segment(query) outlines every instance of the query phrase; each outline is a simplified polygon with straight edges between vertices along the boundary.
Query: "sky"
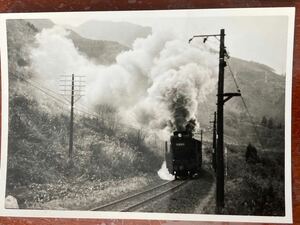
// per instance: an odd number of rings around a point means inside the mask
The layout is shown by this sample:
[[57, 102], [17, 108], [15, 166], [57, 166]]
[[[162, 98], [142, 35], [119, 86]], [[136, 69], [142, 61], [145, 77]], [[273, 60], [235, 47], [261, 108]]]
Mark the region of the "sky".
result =
[[86, 14], [83, 16], [79, 14], [68, 16], [63, 16], [52, 18], [55, 23], [62, 25], [72, 26], [76, 27], [90, 20], [126, 22], [152, 27], [153, 31], [163, 32], [167, 30], [171, 30], [177, 34], [179, 38], [189, 40], [193, 35], [202, 34], [218, 34], [222, 28], [225, 29], [225, 44], [230, 55], [236, 57], [265, 64], [271, 67], [279, 74], [284, 74], [286, 69], [287, 36], [288, 26], [288, 17], [283, 15], [279, 16], [270, 15], [264, 16], [261, 15], [257, 16], [242, 15], [228, 16], [205, 16], [194, 13], [169, 13], [165, 14], [137, 13], [125, 14], [119, 13], [107, 14]]

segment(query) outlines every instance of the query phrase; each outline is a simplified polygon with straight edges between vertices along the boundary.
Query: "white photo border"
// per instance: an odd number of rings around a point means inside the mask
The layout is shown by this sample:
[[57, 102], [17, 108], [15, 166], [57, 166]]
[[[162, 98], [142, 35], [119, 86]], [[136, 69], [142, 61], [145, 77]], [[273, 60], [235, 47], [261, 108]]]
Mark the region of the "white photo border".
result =
[[[183, 221], [217, 221], [240, 222], [273, 223], [293, 223], [292, 212], [292, 204], [291, 149], [292, 83], [293, 50], [295, 18], [295, 7], [278, 7], [276, 8], [245, 8], [223, 9], [203, 9], [181, 10], [156, 10], [132, 11], [73, 12], [41, 13], [14, 13], [0, 14], [0, 39], [1, 61], [1, 88], [2, 108], [1, 149], [0, 190], [0, 216], [17, 217], [66, 218], [114, 219], [172, 220]], [[5, 209], [6, 172], [7, 168], [8, 114], [8, 101], [9, 97], [8, 86], [8, 65], [7, 44], [6, 19], [44, 19], [98, 15], [102, 18], [108, 18], [117, 14], [121, 17], [130, 17], [134, 14], [135, 17], [147, 17], [151, 18], [156, 16], [165, 17], [175, 16], [179, 18], [190, 17], [210, 17], [261, 16], [288, 16], [288, 22], [286, 71], [285, 94], [285, 216], [246, 216], [206, 214], [179, 214], [169, 213], [109, 212], [76, 211], [48, 210]]]

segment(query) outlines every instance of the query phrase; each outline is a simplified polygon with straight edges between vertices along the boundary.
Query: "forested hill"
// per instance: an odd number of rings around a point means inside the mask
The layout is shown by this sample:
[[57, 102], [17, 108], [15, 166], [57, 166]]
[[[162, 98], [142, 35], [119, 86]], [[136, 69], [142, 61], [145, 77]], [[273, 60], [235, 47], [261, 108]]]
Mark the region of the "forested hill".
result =
[[[229, 61], [229, 66], [230, 66], [239, 86], [241, 93], [245, 99], [246, 102], [255, 119], [259, 120], [264, 116], [272, 118], [279, 123], [284, 123], [285, 78], [285, 76], [276, 74], [272, 69], [264, 65], [255, 62], [247, 61], [235, 58], [231, 58]], [[226, 81], [225, 91], [230, 92], [235, 91], [236, 88], [228, 67], [226, 70]], [[235, 98], [228, 110], [233, 110], [233, 108], [243, 114], [244, 108], [242, 102]]]
[[[247, 106], [255, 125], [260, 128], [264, 119], [273, 124], [272, 126], [277, 127], [284, 127], [285, 105], [285, 76], [276, 74], [272, 69], [265, 65], [232, 57], [228, 61], [228, 65], [225, 69], [225, 85], [224, 92], [238, 92], [238, 88]], [[234, 97], [227, 102], [226, 101], [224, 108], [225, 134], [237, 141], [235, 142], [242, 141], [241, 143], [253, 141], [253, 142], [257, 143], [257, 139], [249, 116], [243, 103], [241, 97]], [[203, 127], [210, 127], [209, 121], [213, 119], [213, 112], [217, 109], [216, 105], [217, 97], [217, 85], [212, 93], [209, 94], [205, 102], [199, 104], [198, 115], [200, 122]], [[237, 88], [233, 77], [234, 76], [238, 86]], [[283, 137], [281, 137], [281, 142], [283, 142]], [[232, 72], [231, 75], [230, 68]]]
[[[91, 116], [91, 112], [76, 107], [74, 111], [74, 143], [72, 160], [68, 157], [69, 145], [70, 103], [63, 98], [59, 93], [55, 93], [44, 84], [34, 80], [35, 72], [31, 67], [30, 54], [30, 49], [36, 45], [35, 36], [40, 30], [26, 20], [9, 20], [7, 24], [9, 67], [9, 118], [8, 151], [6, 194], [16, 197], [21, 208], [40, 207], [40, 203], [60, 199], [62, 204], [66, 204], [64, 198], [73, 198], [80, 188], [86, 193], [102, 182], [120, 182], [124, 180], [138, 180], [144, 182], [149, 182], [148, 176], [156, 177], [156, 171], [160, 168], [162, 160], [161, 151], [156, 144], [145, 144], [145, 132], [121, 125], [116, 110], [108, 105], [99, 105], [98, 110], [99, 116]], [[90, 185], [88, 189], [82, 188], [79, 184], [84, 182]], [[68, 203], [71, 209], [75, 204]], [[55, 207], [61, 207], [56, 203]]]
[[126, 22], [122, 22], [102, 21], [90, 20], [76, 27], [69, 27], [83, 37], [90, 39], [97, 40], [105, 40], [117, 42], [127, 47], [131, 48], [134, 41], [138, 38], [144, 38], [152, 33], [151, 27], [146, 27], [131, 23]]
[[[80, 35], [73, 30], [68, 28], [69, 33], [67, 37], [73, 41], [74, 45], [79, 51], [90, 59], [97, 64], [109, 65], [115, 62], [115, 58], [120, 52], [129, 50], [129, 48], [119, 43], [114, 41], [102, 40], [101, 39], [95, 40], [85, 38]], [[43, 29], [51, 28], [55, 25], [52, 21], [44, 19], [45, 20], [37, 20], [31, 19], [33, 20], [27, 20], [30, 24], [34, 25], [34, 26], [39, 32]]]

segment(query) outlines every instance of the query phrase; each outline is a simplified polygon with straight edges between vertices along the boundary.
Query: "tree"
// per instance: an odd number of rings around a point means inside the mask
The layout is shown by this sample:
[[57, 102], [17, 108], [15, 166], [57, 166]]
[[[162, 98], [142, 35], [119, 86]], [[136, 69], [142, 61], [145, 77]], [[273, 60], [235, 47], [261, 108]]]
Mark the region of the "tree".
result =
[[247, 163], [255, 163], [253, 164], [260, 162], [260, 160], [258, 156], [256, 147], [251, 144], [252, 143], [249, 143], [246, 149], [246, 151], [245, 158]]
[[145, 131], [141, 128], [139, 129], [137, 129], [136, 134], [137, 134], [136, 137], [136, 144], [139, 148], [141, 146], [145, 139], [146, 135]]
[[96, 109], [98, 124], [99, 125], [104, 129], [111, 134], [115, 132], [117, 128], [118, 124], [118, 120], [117, 111], [115, 107], [111, 105], [107, 104], [101, 104], [96, 106]]
[[268, 128], [272, 129], [274, 125], [273, 118], [271, 118], [273, 117], [269, 118], [268, 123]]
[[262, 127], [263, 126], [267, 126], [267, 122], [268, 122], [266, 117], [264, 115], [261, 122]]

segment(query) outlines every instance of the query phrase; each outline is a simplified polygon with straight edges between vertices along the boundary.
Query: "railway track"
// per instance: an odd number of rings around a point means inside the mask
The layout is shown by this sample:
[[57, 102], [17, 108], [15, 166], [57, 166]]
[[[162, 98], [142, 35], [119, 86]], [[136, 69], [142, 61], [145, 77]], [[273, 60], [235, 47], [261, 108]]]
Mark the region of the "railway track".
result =
[[112, 211], [127, 212], [134, 211], [143, 206], [148, 204], [153, 201], [154, 201], [159, 198], [174, 192], [180, 188], [181, 187], [188, 183], [188, 179], [184, 181], [169, 181], [156, 186], [147, 190], [139, 192], [135, 194], [129, 196], [103, 205], [95, 208], [89, 209], [92, 211]]

